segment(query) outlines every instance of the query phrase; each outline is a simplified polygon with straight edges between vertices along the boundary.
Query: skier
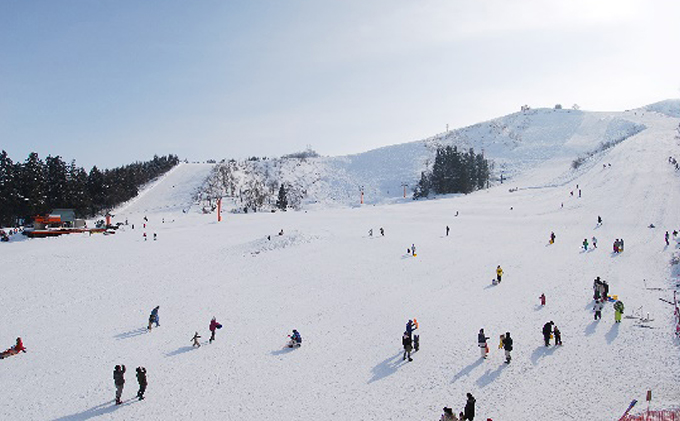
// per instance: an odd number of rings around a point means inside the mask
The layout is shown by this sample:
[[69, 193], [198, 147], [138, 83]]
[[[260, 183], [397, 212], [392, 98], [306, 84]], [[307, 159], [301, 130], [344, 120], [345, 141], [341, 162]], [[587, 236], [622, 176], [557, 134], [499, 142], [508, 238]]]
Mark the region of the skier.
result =
[[543, 327], [542, 331], [544, 339], [545, 345], [546, 347], [550, 346], [550, 340], [552, 333], [552, 326], [554, 325], [553, 321], [551, 321], [546, 323]]
[[582, 244], [585, 251], [586, 250], [587, 252], [588, 246], [588, 240], [586, 239], [584, 239]]
[[449, 233], [450, 229], [448, 225], [446, 227], [446, 236], [449, 236]]
[[137, 396], [139, 400], [143, 400], [145, 396], [143, 396], [147, 386], [147, 381], [146, 372], [147, 372], [145, 368], [140, 366], [136, 368], [136, 375], [139, 385], [139, 390], [137, 394]]
[[490, 338], [486, 336], [483, 328], [479, 330], [478, 337], [478, 345], [480, 349], [480, 353], [482, 358], [486, 359], [489, 351], [487, 340]]
[[622, 301], [618, 300], [617, 300], [614, 305], [615, 313], [615, 323], [620, 323], [621, 321], [621, 317], [624, 311], [624, 305]]
[[555, 232], [551, 232], [550, 234], [550, 238], [549, 242], [550, 244], [554, 244], [555, 239], [556, 237], [554, 233]]
[[545, 306], [546, 302], [546, 298], [544, 293], [542, 293], [539, 297], [540, 304], [541, 306]]
[[562, 345], [561, 334], [561, 333], [557, 326], [554, 326], [553, 328], [553, 332], [555, 339], [555, 345]]
[[592, 242], [593, 247], [594, 249], [597, 248], [597, 239], [594, 235], [591, 240]]
[[454, 414], [452, 409], [447, 407], [442, 408], [444, 413], [443, 413], [440, 419], [440, 421], [460, 421]]
[[125, 381], [124, 374], [126, 370], [125, 365], [116, 365], [114, 369], [113, 376], [114, 382], [116, 389], [116, 399], [115, 401], [116, 405], [120, 405], [122, 403], [121, 398], [124, 386]]
[[471, 393], [467, 392], [467, 399], [464, 411], [464, 419], [466, 420], [473, 421], [475, 416], [475, 406], [476, 400]]
[[410, 334], [408, 332], [404, 332], [402, 339], [402, 344], [404, 349], [403, 360], [407, 360], [406, 359], [408, 355], [408, 360], [409, 362], [413, 361], [411, 357], [412, 346], [412, 342]]
[[498, 265], [496, 271], [497, 279], [497, 283], [500, 283], [502, 278], [503, 273], [504, 273], [500, 265]]
[[215, 317], [213, 317], [210, 322], [209, 329], [211, 332], [211, 336], [208, 343], [212, 343], [213, 340], [215, 340], [215, 333], [216, 329], [220, 329], [222, 326], [221, 324], [217, 322]]
[[413, 340], [414, 352], [418, 352], [419, 350], [420, 343], [418, 334], [417, 334], [413, 336]]
[[594, 320], [598, 320], [601, 319], [601, 312], [604, 306], [602, 301], [600, 300], [596, 300], [596, 301], [593, 308], [594, 312]]
[[667, 230], [665, 233], [665, 242], [668, 247], [669, 244], [669, 233]]
[[502, 341], [503, 347], [505, 351], [506, 360], [505, 363], [508, 364], [511, 362], [511, 352], [513, 349], [513, 341], [511, 337], [509, 332], [506, 332], [506, 333]]
[[192, 348], [195, 347], [193, 346], [200, 347], [201, 346], [198, 340], [201, 336], [200, 337], [196, 331], [195, 334], [192, 338], [191, 340], [193, 341]]
[[297, 347], [301, 347], [302, 340], [301, 336], [297, 330], [293, 329], [292, 331], [292, 335], [289, 335], [290, 340], [287, 346], [291, 348]]

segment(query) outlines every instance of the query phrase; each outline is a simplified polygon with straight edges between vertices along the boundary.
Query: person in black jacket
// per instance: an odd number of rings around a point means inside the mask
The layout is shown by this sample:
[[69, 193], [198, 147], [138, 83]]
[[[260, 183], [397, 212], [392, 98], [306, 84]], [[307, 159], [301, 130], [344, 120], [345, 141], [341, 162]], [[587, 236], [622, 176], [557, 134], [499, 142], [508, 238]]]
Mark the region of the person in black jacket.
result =
[[487, 358], [488, 348], [487, 340], [490, 337], [486, 337], [485, 333], [483, 328], [479, 330], [478, 337], [478, 346], [480, 349], [481, 357], [485, 359]]
[[511, 352], [513, 349], [513, 341], [511, 337], [509, 332], [506, 332], [505, 336], [503, 340], [503, 347], [505, 351], [506, 359], [505, 363], [508, 364], [511, 362]]
[[545, 345], [547, 348], [550, 344], [550, 340], [552, 332], [552, 326], [554, 325], [553, 321], [551, 321], [546, 323], [543, 327], [542, 331], [544, 339]]
[[121, 398], [124, 386], [125, 381], [124, 374], [126, 370], [125, 365], [116, 365], [114, 369], [113, 376], [114, 382], [116, 389], [116, 400], [115, 402], [117, 406], [122, 403]]
[[402, 338], [402, 342], [404, 349], [403, 360], [407, 360], [406, 359], [408, 355], [408, 362], [412, 361], [411, 354], [410, 356], [412, 349], [412, 339], [408, 332], [404, 332], [404, 334]]
[[476, 400], [471, 393], [467, 393], [467, 401], [464, 410], [464, 420], [474, 421], [475, 411], [475, 406]]
[[138, 400], [143, 400], [144, 398], [144, 393], [147, 386], [146, 368], [140, 366], [136, 368], [136, 375], [139, 385], [139, 390], [136, 396], [140, 399]]

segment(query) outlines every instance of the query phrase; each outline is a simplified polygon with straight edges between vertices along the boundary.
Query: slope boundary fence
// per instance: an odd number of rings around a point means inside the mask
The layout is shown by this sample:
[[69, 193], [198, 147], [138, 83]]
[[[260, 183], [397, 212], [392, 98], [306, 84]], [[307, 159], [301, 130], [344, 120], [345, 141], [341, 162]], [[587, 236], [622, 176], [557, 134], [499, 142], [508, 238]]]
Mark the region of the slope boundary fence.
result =
[[671, 409], [669, 410], [654, 411], [650, 411], [641, 414], [627, 415], [619, 419], [619, 421], [680, 421], [680, 409]]

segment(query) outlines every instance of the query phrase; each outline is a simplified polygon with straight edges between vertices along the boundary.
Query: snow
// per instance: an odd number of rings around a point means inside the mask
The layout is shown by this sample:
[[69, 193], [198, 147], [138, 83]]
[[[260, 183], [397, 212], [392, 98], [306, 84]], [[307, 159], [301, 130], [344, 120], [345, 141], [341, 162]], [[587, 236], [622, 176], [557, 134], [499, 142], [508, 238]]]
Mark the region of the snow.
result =
[[[0, 419], [27, 420], [201, 419], [206, 420], [393, 420], [438, 419], [444, 405], [461, 411], [468, 391], [477, 398], [477, 420], [616, 420], [634, 398], [643, 401], [646, 390], [654, 390], [653, 408], [677, 406], [680, 367], [671, 306], [658, 298], [670, 300], [678, 271], [668, 264], [680, 251], [677, 241], [665, 247], [664, 231], [680, 228], [680, 174], [667, 162], [669, 156], [680, 157], [675, 131], [680, 120], [654, 113], [598, 113], [534, 110], [501, 128], [506, 146], [495, 137], [479, 143], [505, 161], [512, 182], [471, 194], [392, 204], [388, 201], [351, 208], [319, 206], [296, 212], [224, 214], [222, 223], [191, 206], [191, 194], [210, 171], [210, 166], [185, 164], [175, 168], [115, 213], [114, 221], [134, 222], [114, 235], [76, 235], [2, 243], [3, 289], [0, 299], [0, 344], [9, 348], [20, 335], [29, 352], [0, 361]], [[637, 309], [655, 319], [644, 326], [633, 318], [614, 325], [612, 303], [606, 305], [601, 322], [592, 321], [592, 282], [596, 275], [609, 282], [613, 293], [625, 302], [627, 316]], [[593, 151], [616, 127], [631, 128], [624, 120], [646, 128], [613, 147], [596, 154], [575, 171], [569, 166], [577, 154]], [[407, 320], [416, 317], [420, 324], [421, 348], [410, 363], [402, 361], [401, 338]], [[382, 189], [388, 173], [370, 173], [381, 154], [343, 158]], [[124, 405], [115, 407], [112, 371], [116, 364], [127, 365]], [[550, 319], [561, 329], [564, 346], [544, 348], [540, 328]], [[516, 341], [511, 365], [504, 364], [497, 337], [508, 330]], [[149, 382], [144, 402], [133, 399], [137, 389], [134, 367], [146, 366]], [[482, 326], [491, 338], [489, 360], [480, 360], [475, 336]], [[411, 145], [392, 148], [394, 163], [418, 158]], [[294, 327], [303, 335], [303, 346], [295, 351], [283, 347]], [[147, 333], [145, 328], [150, 310], [159, 304], [160, 326]], [[210, 345], [208, 325], [214, 315], [224, 326]], [[598, 248], [584, 253], [579, 247], [584, 238], [598, 237]], [[625, 251], [615, 256], [610, 249], [614, 238], [625, 238]], [[497, 264], [506, 271], [501, 285], [491, 286]], [[202, 336], [200, 349], [190, 348], [195, 330]], [[558, 114], [568, 117], [556, 128], [549, 123]], [[148, 216], [147, 241], [142, 240], [143, 216]], [[551, 136], [543, 136], [534, 124], [550, 127]], [[411, 243], [418, 248], [417, 258], [405, 254]], [[541, 292], [548, 297], [545, 308], [537, 304]], [[578, 183], [583, 197], [569, 196]], [[557, 235], [556, 244], [547, 245], [551, 230]], [[602, 215], [605, 224], [596, 228], [597, 215]]]

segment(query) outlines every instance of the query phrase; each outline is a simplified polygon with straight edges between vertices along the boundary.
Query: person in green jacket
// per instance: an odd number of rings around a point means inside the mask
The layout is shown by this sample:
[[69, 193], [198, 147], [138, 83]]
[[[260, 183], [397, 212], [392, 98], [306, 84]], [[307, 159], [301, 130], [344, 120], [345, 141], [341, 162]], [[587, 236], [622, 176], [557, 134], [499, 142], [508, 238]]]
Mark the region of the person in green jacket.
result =
[[615, 312], [615, 323], [619, 323], [621, 322], [621, 318], [624, 311], [624, 304], [620, 300], [615, 302], [614, 306]]

